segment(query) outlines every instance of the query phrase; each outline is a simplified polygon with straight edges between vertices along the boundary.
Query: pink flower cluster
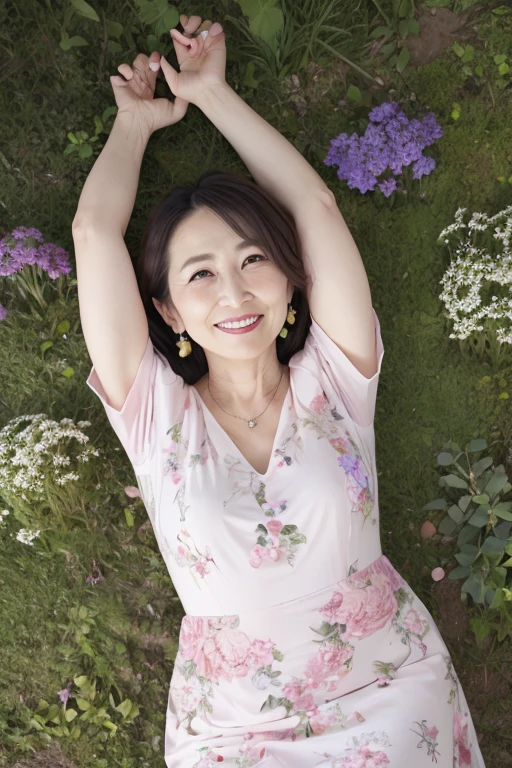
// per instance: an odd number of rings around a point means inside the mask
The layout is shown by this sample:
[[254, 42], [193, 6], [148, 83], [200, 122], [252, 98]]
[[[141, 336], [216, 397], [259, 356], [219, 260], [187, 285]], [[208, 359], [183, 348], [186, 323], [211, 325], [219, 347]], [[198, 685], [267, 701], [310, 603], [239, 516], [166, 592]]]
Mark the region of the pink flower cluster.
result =
[[471, 768], [472, 763], [468, 731], [468, 721], [467, 714], [456, 712], [454, 720], [455, 760], [459, 760], [453, 764], [460, 768]]
[[342, 763], [342, 768], [380, 768], [389, 765], [390, 762], [386, 754], [382, 751], [373, 751], [367, 746], [363, 746], [355, 752], [350, 755], [347, 760]]
[[195, 662], [198, 674], [217, 684], [222, 677], [230, 682], [236, 677], [244, 677], [253, 669], [272, 663], [274, 659], [272, 652], [275, 646], [274, 642], [257, 639], [251, 640], [245, 633], [234, 626], [238, 620], [236, 616], [202, 617], [185, 615], [182, 621], [179, 642], [179, 650], [184, 660]]
[[283, 547], [279, 546], [279, 536], [283, 526], [280, 520], [272, 519], [264, 524], [272, 540], [267, 547], [257, 544], [251, 549], [249, 561], [252, 567], [257, 568], [261, 565], [263, 561], [267, 558], [275, 562], [279, 561], [286, 551]]
[[397, 613], [398, 607], [394, 593], [401, 585], [399, 576], [385, 559], [381, 559], [367, 568], [354, 574], [343, 583], [340, 591], [334, 592], [330, 601], [319, 610], [329, 623], [346, 625], [345, 633], [348, 638], [362, 639], [371, 635], [385, 626], [388, 621]]
[[338, 723], [339, 719], [339, 714], [334, 710], [321, 712], [314, 700], [312, 694], [308, 692], [308, 688], [318, 686], [310, 686], [310, 682], [303, 680], [295, 679], [283, 688], [283, 695], [293, 704], [293, 709], [307, 714], [309, 724], [315, 735], [319, 735], [330, 729]]

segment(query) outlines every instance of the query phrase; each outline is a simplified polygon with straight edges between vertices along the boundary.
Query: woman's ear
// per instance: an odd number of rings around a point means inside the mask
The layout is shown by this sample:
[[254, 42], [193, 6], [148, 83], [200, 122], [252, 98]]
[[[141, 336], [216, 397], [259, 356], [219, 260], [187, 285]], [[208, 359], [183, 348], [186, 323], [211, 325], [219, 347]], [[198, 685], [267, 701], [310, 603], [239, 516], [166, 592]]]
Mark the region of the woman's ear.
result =
[[157, 310], [162, 317], [165, 323], [172, 328], [175, 333], [180, 333], [180, 331], [175, 329], [181, 324], [179, 319], [176, 314], [168, 309], [166, 305], [152, 297], [152, 300], [156, 310]]

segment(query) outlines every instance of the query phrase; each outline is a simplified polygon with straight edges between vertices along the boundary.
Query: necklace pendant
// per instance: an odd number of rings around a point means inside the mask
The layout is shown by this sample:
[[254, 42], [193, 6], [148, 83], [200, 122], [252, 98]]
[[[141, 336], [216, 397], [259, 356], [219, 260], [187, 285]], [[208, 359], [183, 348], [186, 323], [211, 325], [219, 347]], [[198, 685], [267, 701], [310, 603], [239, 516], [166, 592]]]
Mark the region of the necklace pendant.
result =
[[248, 421], [248, 424], [249, 428], [254, 428], [256, 425], [256, 423], [254, 419], [252, 419]]

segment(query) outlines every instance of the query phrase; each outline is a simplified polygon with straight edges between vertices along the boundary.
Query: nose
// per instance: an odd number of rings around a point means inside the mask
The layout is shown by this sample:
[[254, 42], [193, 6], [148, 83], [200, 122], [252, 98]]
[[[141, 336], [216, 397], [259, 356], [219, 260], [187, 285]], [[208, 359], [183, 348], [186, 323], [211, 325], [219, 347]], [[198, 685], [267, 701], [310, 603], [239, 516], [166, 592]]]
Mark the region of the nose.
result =
[[242, 275], [236, 272], [230, 272], [223, 275], [222, 286], [220, 292], [219, 307], [229, 307], [236, 309], [241, 306], [246, 302], [251, 300], [252, 296], [251, 292], [247, 288]]

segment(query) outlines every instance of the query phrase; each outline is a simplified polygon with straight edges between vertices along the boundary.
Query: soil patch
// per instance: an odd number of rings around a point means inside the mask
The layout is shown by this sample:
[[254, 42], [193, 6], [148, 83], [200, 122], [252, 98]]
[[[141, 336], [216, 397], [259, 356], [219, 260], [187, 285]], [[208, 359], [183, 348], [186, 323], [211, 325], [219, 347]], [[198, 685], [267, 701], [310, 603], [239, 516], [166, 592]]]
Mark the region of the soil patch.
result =
[[445, 8], [435, 8], [429, 9], [422, 7], [417, 18], [420, 25], [420, 33], [418, 37], [409, 36], [405, 42], [405, 46], [410, 50], [410, 65], [417, 68], [433, 61], [439, 57], [445, 49], [452, 45], [454, 40], [467, 40], [475, 36], [475, 32], [468, 23], [469, 15], [465, 14], [458, 16]]
[[75, 768], [75, 765], [64, 756], [58, 744], [53, 744], [48, 749], [43, 752], [36, 753], [28, 759], [24, 759], [14, 764], [13, 768]]
[[467, 628], [467, 615], [465, 606], [461, 599], [461, 581], [455, 580], [445, 578], [435, 584], [433, 588], [433, 592], [437, 602], [440, 614], [440, 618], [436, 622], [441, 633], [445, 637], [452, 639], [459, 639], [464, 636]]

